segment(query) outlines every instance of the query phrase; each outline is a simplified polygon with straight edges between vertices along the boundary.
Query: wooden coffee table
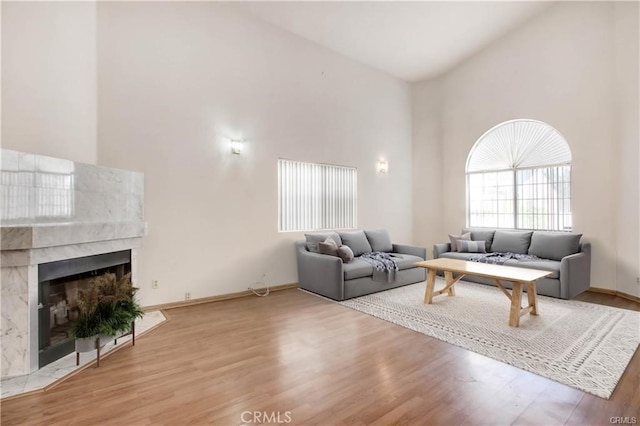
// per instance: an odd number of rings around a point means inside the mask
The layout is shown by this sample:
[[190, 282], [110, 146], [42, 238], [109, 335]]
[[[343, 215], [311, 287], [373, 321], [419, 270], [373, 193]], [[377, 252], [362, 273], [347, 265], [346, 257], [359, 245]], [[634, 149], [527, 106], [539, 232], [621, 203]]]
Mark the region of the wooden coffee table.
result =
[[[540, 279], [552, 274], [552, 272], [526, 268], [514, 267], [444, 258], [417, 262], [416, 266], [427, 268], [427, 276], [424, 303], [431, 304], [434, 296], [438, 296], [446, 293], [450, 296], [455, 296], [455, 284], [466, 275], [488, 278], [493, 280], [501, 291], [511, 300], [511, 304], [509, 320], [509, 326], [515, 327], [519, 326], [520, 317], [527, 314], [538, 315], [536, 287], [535, 282]], [[445, 276], [445, 287], [435, 292], [435, 280], [437, 271], [443, 271]], [[528, 306], [521, 308], [522, 286], [526, 286], [528, 298]], [[502, 285], [500, 281], [507, 281], [513, 284], [511, 292]], [[454, 274], [459, 274], [454, 279]]]

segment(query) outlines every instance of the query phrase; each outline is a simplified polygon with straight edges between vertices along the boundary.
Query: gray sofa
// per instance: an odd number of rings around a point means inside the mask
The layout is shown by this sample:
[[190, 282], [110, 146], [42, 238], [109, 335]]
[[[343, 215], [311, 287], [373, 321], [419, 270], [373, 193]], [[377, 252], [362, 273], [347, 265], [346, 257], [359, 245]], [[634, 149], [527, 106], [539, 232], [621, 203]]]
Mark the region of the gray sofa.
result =
[[[463, 229], [462, 233], [470, 232], [472, 241], [484, 241], [487, 253], [506, 252], [534, 255], [542, 259], [538, 261], [509, 259], [503, 265], [553, 271], [552, 275], [537, 282], [537, 293], [543, 295], [566, 299], [570, 299], [587, 290], [590, 286], [591, 246], [589, 242], [580, 242], [581, 234], [574, 234], [563, 232], [529, 231], [515, 231], [488, 229]], [[483, 254], [463, 252], [452, 252], [450, 243], [434, 244], [433, 258], [469, 259]], [[478, 277], [466, 276], [465, 280], [486, 284], [496, 285], [492, 281]], [[510, 283], [504, 283], [507, 288], [511, 288]]]
[[[383, 230], [370, 231], [337, 232], [306, 234], [306, 241], [296, 241], [296, 247], [299, 287], [314, 293], [339, 301], [426, 280], [426, 272], [424, 268], [416, 267], [415, 262], [426, 260], [426, 248], [391, 243], [387, 233]], [[395, 280], [391, 282], [382, 282], [373, 278], [373, 267], [368, 263], [358, 258], [359, 254], [369, 251], [380, 251], [390, 253], [396, 261], [399, 269], [395, 274]], [[350, 262], [344, 262], [340, 257], [317, 253], [317, 244], [330, 236], [335, 240], [338, 247], [348, 245], [355, 256]], [[366, 238], [366, 243], [362, 240], [363, 234]]]

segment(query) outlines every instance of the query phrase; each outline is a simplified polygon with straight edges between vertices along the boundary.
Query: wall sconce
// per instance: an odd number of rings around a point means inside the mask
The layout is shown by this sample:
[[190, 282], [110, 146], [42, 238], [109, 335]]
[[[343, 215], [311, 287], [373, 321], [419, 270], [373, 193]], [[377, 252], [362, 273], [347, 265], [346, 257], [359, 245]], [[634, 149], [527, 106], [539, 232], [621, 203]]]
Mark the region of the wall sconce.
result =
[[240, 155], [242, 150], [243, 141], [241, 140], [231, 140], [231, 150], [232, 154]]
[[388, 162], [385, 160], [379, 160], [377, 164], [377, 169], [378, 173], [387, 174], [388, 172]]

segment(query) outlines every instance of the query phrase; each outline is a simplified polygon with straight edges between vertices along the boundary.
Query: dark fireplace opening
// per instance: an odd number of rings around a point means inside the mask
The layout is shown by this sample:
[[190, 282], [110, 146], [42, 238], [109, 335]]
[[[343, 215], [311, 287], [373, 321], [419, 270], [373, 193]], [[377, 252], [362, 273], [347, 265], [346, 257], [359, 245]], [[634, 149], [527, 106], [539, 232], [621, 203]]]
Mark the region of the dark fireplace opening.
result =
[[108, 273], [114, 273], [118, 279], [131, 271], [131, 250], [122, 251], [41, 264], [38, 266], [39, 288], [38, 300], [39, 318], [38, 330], [39, 342], [39, 369], [75, 351], [75, 343], [72, 333], [73, 322], [76, 318], [76, 313], [70, 309], [76, 298], [79, 290], [87, 290], [95, 277]]

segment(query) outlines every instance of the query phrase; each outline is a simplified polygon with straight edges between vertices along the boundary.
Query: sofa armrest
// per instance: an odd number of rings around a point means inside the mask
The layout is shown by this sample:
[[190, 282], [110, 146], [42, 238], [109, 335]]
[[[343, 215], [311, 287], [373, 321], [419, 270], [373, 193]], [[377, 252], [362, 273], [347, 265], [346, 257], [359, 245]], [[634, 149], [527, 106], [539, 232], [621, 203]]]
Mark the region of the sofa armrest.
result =
[[560, 297], [564, 299], [570, 299], [587, 290], [590, 285], [591, 257], [591, 244], [585, 241], [581, 245], [581, 252], [566, 256], [561, 259], [560, 274]]
[[436, 259], [440, 257], [443, 253], [451, 251], [451, 244], [449, 243], [438, 243], [440, 244], [435, 244], [433, 248], [433, 258]]
[[296, 246], [299, 287], [335, 300], [344, 300], [344, 278], [341, 258], [309, 252], [306, 248], [306, 242], [296, 242]]
[[397, 244], [393, 244], [393, 252], [400, 254], [406, 254], [416, 256], [426, 260], [426, 248], [422, 247], [407, 245]]

